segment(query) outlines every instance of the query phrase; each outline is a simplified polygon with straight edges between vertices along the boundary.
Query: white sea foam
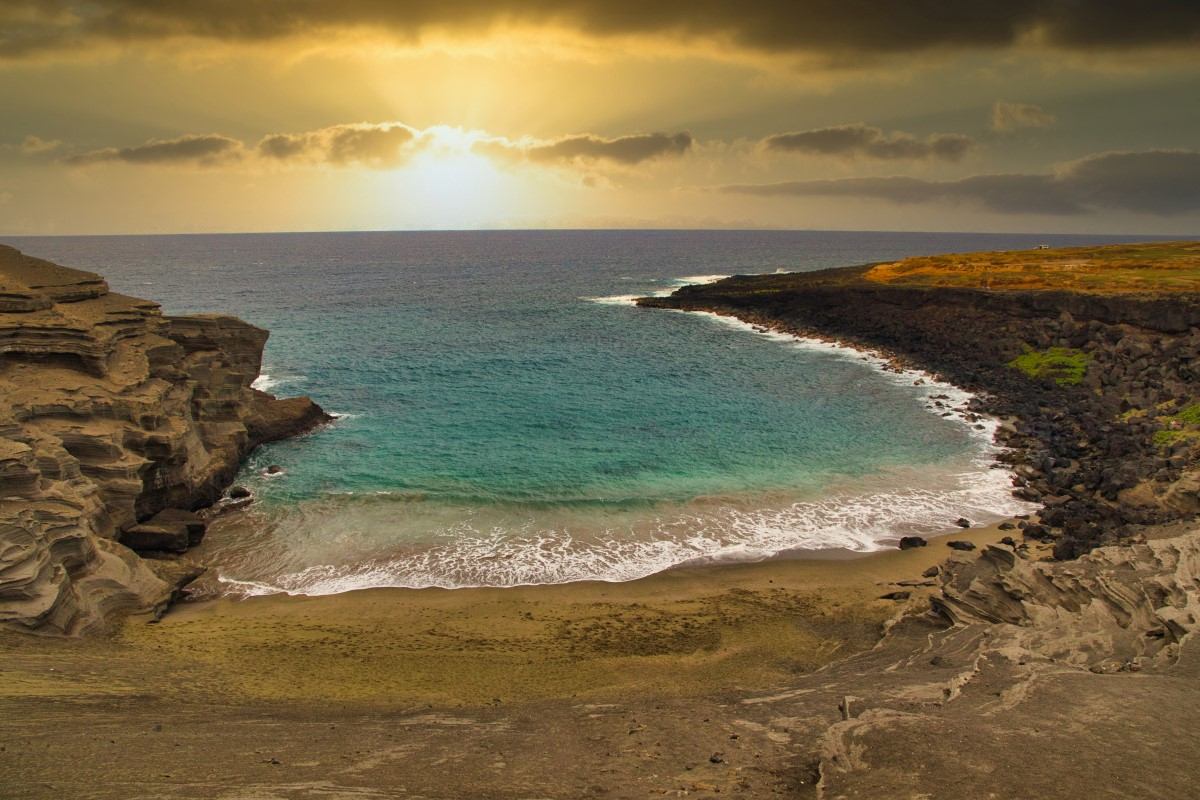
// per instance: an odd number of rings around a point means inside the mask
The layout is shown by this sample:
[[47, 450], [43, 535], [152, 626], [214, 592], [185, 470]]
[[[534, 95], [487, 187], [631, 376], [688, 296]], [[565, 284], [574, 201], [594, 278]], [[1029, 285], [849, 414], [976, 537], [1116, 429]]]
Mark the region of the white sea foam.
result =
[[667, 287], [636, 294], [627, 294], [607, 296], [598, 296], [580, 297], [584, 301], [608, 305], [636, 305], [636, 301], [642, 297], [663, 297], [668, 296], [683, 286], [709, 284], [731, 276], [722, 274], [713, 274], [711, 275], [698, 275], [672, 279]]
[[259, 375], [251, 384], [252, 388], [265, 392], [269, 392], [281, 386], [300, 383], [308, 379], [303, 375], [296, 375], [274, 376], [264, 372]]
[[703, 275], [687, 276], [674, 280], [679, 285], [700, 285], [714, 283], [731, 276], [723, 274], [712, 274], [710, 275]]
[[[947, 532], [958, 516], [985, 523], [1027, 510], [1028, 505], [1012, 497], [1006, 472], [974, 463], [963, 471], [937, 477], [949, 484], [945, 489], [932, 486], [871, 492], [835, 492], [818, 500], [799, 502], [775, 508], [747, 509], [731, 505], [703, 509], [687, 508], [645, 519], [637, 531], [616, 527], [589, 531], [545, 526], [546, 520], [529, 519], [525, 527], [464, 521], [441, 533], [436, 539], [399, 556], [368, 559], [351, 564], [319, 564], [268, 579], [220, 578], [231, 594], [247, 595], [277, 593], [322, 595], [367, 588], [451, 588], [545, 584], [592, 580], [616, 582], [637, 579], [684, 563], [762, 560], [789, 551], [839, 549], [868, 552], [890, 547], [902, 535], [934, 535]], [[311, 525], [319, 521], [306, 515], [304, 523]]]
[[635, 305], [638, 298], [648, 295], [642, 294], [629, 294], [623, 295], [588, 297], [579, 298], [581, 299], [590, 302], [608, 305]]

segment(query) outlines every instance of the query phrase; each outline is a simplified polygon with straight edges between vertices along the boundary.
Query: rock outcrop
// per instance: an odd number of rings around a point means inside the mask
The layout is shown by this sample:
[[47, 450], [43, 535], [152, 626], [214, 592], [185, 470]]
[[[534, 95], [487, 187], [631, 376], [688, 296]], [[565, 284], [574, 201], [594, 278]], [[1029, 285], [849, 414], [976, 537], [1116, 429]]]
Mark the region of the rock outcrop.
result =
[[[1192, 530], [1177, 536], [1097, 549], [1070, 562], [1032, 562], [1005, 545], [991, 545], [980, 554], [956, 554], [944, 567], [941, 588], [931, 596], [932, 611], [904, 614], [874, 650], [829, 666], [820, 676], [798, 682], [809, 691], [795, 707], [778, 712], [801, 716], [822, 689], [855, 698], [854, 710], [825, 728], [815, 760], [819, 777], [816, 797], [1066, 797], [1179, 796], [1180, 776], [1189, 772], [1190, 763], [1162, 745], [1162, 737], [1147, 732], [1145, 748], [1130, 740], [1129, 731], [1189, 731], [1195, 717], [1195, 634], [1200, 625], [1200, 531]], [[1116, 758], [1139, 789], [1106, 785], [1115, 771], [1105, 760]], [[1054, 783], [1065, 775], [1073, 776], [1069, 791]]]
[[[0, 623], [71, 635], [100, 626], [117, 611], [164, 608], [194, 568], [141, 558], [121, 541], [141, 547], [156, 541], [170, 543], [168, 550], [180, 551], [197, 541], [203, 530], [181, 514], [211, 504], [231, 482], [243, 457], [258, 444], [302, 432], [330, 418], [308, 398], [279, 400], [250, 388], [259, 371], [267, 332], [235, 318], [217, 315], [166, 317], [155, 303], [114, 293], [99, 275], [58, 266], [0, 245]], [[183, 538], [170, 532], [182, 526]]]

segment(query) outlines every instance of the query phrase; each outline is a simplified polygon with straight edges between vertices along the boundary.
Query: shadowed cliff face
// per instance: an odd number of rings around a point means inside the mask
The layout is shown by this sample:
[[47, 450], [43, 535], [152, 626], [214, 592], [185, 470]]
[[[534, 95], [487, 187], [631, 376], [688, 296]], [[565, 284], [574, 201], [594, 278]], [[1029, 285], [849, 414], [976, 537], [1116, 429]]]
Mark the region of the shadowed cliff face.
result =
[[793, 333], [879, 349], [897, 360], [935, 373], [950, 382], [980, 394], [974, 409], [1003, 419], [997, 439], [1013, 451], [1005, 457], [1016, 466], [1015, 495], [1045, 505], [1039, 523], [1025, 526], [1026, 537], [1056, 541], [1056, 555], [1072, 557], [1125, 536], [1126, 526], [1190, 518], [1200, 511], [1200, 427], [1192, 418], [1200, 419], [1200, 297], [1192, 293], [1120, 295], [1058, 291], [994, 291], [983, 289], [889, 285], [866, 279], [869, 266], [808, 273], [734, 277], [708, 285], [684, 287], [669, 297], [642, 298], [642, 307], [713, 311]]
[[181, 584], [199, 572], [187, 563], [144, 560], [119, 542], [125, 532], [164, 509], [190, 510], [214, 502], [233, 477], [242, 458], [259, 443], [308, 429], [329, 418], [307, 398], [283, 402], [249, 387], [258, 374], [268, 332], [227, 316], [165, 317], [154, 303], [110, 292], [101, 276], [58, 266], [0, 246], [0, 622], [70, 634], [96, 627], [116, 611], [163, 608]]

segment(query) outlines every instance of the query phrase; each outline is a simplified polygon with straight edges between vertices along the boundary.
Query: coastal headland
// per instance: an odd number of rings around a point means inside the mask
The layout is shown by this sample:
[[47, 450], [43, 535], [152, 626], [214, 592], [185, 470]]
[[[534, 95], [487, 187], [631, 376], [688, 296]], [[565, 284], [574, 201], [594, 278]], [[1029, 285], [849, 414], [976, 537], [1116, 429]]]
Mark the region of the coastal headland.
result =
[[1186, 797], [1200, 756], [1200, 666], [1193, 633], [1200, 621], [1200, 543], [1195, 446], [1200, 439], [1198, 245], [1180, 243], [1111, 260], [1114, 250], [974, 255], [804, 274], [744, 276], [641, 301], [644, 306], [729, 314], [759, 325], [875, 350], [977, 393], [976, 411], [997, 416], [1019, 493], [1044, 507], [1038, 516], [968, 529], [900, 551], [678, 568], [639, 581], [491, 589], [375, 589], [325, 597], [266, 597], [165, 605], [198, 569], [185, 554], [196, 526], [217, 512], [240, 459], [261, 441], [309, 429], [327, 418], [310, 400], [280, 401], [253, 391], [266, 332], [228, 317], [166, 318], [150, 303], [109, 293], [101, 278], [0, 250], [1, 424], [0, 589], [0, 795], [17, 798], [614, 797]]
[[719, 313], [775, 330], [881, 352], [896, 365], [917, 367], [976, 394], [973, 410], [1002, 419], [997, 441], [1011, 450], [1005, 458], [1016, 470], [1015, 495], [1044, 506], [1037, 523], [1023, 527], [1024, 537], [1054, 542], [1056, 556], [1066, 559], [1127, 536], [1128, 526], [1190, 518], [1200, 511], [1200, 471], [1195, 460], [1200, 431], [1200, 243], [1176, 242], [1004, 253], [953, 254], [816, 272], [733, 277], [711, 284], [684, 287], [667, 297], [641, 298], [642, 307]]

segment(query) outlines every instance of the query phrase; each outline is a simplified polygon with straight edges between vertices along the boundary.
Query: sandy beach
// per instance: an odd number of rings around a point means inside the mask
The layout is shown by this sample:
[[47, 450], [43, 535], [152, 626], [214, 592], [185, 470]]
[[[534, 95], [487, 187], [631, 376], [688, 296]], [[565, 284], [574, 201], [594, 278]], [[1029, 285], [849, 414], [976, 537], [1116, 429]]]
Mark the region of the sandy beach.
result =
[[[75, 697], [137, 695], [149, 689], [182, 700], [251, 703], [363, 703], [404, 707], [422, 703], [453, 708], [577, 696], [599, 701], [633, 693], [673, 696], [764, 688], [876, 644], [884, 624], [910, 603], [923, 606], [930, 587], [899, 585], [899, 581], [924, 582], [920, 574], [954, 552], [943, 542], [962, 538], [982, 545], [1007, 535], [993, 525], [933, 539], [927, 547], [859, 555], [829, 552], [817, 557], [679, 568], [625, 584], [592, 582], [496, 589], [373, 589], [319, 597], [277, 595], [180, 604], [155, 624], [135, 616], [106, 639], [86, 643], [4, 638], [5, 701], [42, 696]], [[88, 664], [101, 657], [108, 663], [105, 676], [89, 675]], [[896, 590], [912, 592], [908, 601], [877, 599]]]
[[[675, 731], [658, 748], [689, 764], [689, 785], [713, 792], [724, 782], [750, 780], [724, 763], [707, 761], [716, 748], [754, 747], [777, 768], [791, 749], [792, 736], [747, 714], [741, 728], [727, 707], [753, 696], [772, 697], [827, 664], [875, 646], [887, 624], [908, 607], [928, 607], [924, 571], [955, 553], [945, 541], [995, 542], [1007, 533], [991, 525], [930, 540], [926, 548], [679, 568], [628, 583], [579, 583], [494, 589], [374, 589], [320, 597], [273, 596], [182, 603], [157, 622], [134, 616], [108, 636], [78, 640], [0, 633], [0, 781], [17, 797], [392, 797], [377, 769], [402, 771], [417, 728], [429, 759], [469, 737], [474, 755], [456, 757], [462, 773], [450, 781], [430, 767], [423, 779], [454, 797], [525, 796], [493, 786], [505, 760], [481, 751], [540, 753], [549, 762], [530, 766], [537, 786], [560, 797], [602, 782], [614, 797], [645, 796], [627, 787], [663, 783], [643, 758], [624, 763], [628, 777], [601, 781], [592, 757], [629, 747], [644, 726], [638, 713]], [[258, 785], [265, 767], [304, 768], [301, 788]], [[803, 777], [773, 775], [772, 782], [807, 787]], [[878, 599], [896, 590], [912, 592], [908, 600]], [[358, 781], [373, 788], [363, 796], [347, 788]], [[242, 793], [218, 793], [232, 786], [251, 787]], [[333, 766], [353, 774], [330, 777]]]

